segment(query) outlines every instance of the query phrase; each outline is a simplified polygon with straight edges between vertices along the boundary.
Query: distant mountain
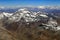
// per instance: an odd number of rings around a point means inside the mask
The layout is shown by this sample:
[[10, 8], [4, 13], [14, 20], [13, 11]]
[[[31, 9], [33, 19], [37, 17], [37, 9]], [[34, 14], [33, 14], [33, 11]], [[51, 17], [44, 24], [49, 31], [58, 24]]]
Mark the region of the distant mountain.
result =
[[44, 6], [40, 6], [38, 7], [25, 7], [13, 8], [0, 8], [0, 12], [7, 12], [11, 13], [15, 12], [19, 9], [23, 8], [27, 8], [29, 11], [38, 12], [39, 11], [51, 13], [60, 13], [60, 7], [56, 7]]

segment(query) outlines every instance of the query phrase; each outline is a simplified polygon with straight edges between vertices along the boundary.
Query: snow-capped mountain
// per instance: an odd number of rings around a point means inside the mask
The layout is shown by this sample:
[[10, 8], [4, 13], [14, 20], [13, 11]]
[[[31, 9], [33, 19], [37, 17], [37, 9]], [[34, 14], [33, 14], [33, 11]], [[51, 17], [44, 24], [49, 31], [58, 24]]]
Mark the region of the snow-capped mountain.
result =
[[6, 17], [10, 17], [10, 16], [14, 14], [12, 13], [8, 13], [2, 12], [4, 13], [0, 13], [0, 19], [2, 19]]
[[[1, 19], [3, 17], [4, 18], [4, 17], [8, 17], [8, 20], [18, 21], [21, 20], [21, 18], [24, 18], [26, 22], [29, 22], [29, 21], [38, 21], [44, 18], [48, 18], [48, 16], [49, 16], [53, 14], [54, 15], [54, 13], [52, 13], [53, 12], [53, 10], [57, 9], [57, 7], [50, 7], [50, 6], [47, 6], [47, 7], [46, 6], [39, 6], [39, 8], [36, 8], [36, 7], [35, 8], [31, 8], [31, 7], [21, 7], [21, 8], [15, 8], [15, 9], [18, 9], [13, 13], [2, 12], [2, 13], [0, 13], [1, 15], [0, 15], [1, 17], [0, 18]], [[6, 10], [5, 8], [3, 9], [4, 10], [4, 9]], [[54, 9], [54, 8], [56, 8]], [[47, 15], [49, 15], [47, 16]], [[58, 8], [59, 8], [59, 7]], [[9, 9], [10, 9], [10, 8]], [[11, 8], [12, 9], [12, 8]], [[14, 8], [13, 9], [14, 9]], [[53, 9], [53, 10], [52, 9]]]
[[[10, 23], [10, 22], [20, 22], [22, 20], [22, 17], [24, 20], [23, 20], [24, 22], [38, 22], [38, 21], [44, 21], [44, 22], [47, 22], [47, 24], [44, 26], [46, 29], [52, 28], [52, 29], [60, 30], [59, 27], [56, 27], [57, 26], [57, 22], [53, 20], [54, 21], [50, 20], [50, 17], [54, 18], [53, 17], [57, 17], [55, 15], [50, 12], [51, 14], [49, 14], [49, 12], [46, 12], [47, 10], [49, 11], [48, 9], [40, 9], [44, 7], [40, 7], [40, 8], [20, 8], [16, 12], [13, 13], [2, 12], [2, 13], [0, 13], [0, 19], [4, 20], [5, 22], [9, 22]], [[40, 10], [43, 10], [43, 11], [40, 11]], [[38, 11], [36, 11], [37, 9]], [[44, 11], [44, 10], [46, 10]], [[30, 9], [31, 9], [31, 10]], [[51, 11], [51, 10], [50, 10]], [[35, 12], [36, 11], [36, 12]], [[49, 21], [48, 20], [49, 20]], [[57, 29], [56, 28], [57, 28]]]
[[[16, 22], [21, 20], [21, 18], [24, 18], [26, 22], [39, 21], [40, 19], [40, 17], [47, 18], [49, 17], [47, 15], [34, 12], [27, 11], [29, 10], [25, 8], [22, 9], [20, 9], [14, 13], [10, 18], [9, 16], [9, 20], [12, 20]], [[39, 17], [39, 18], [38, 19], [38, 17]]]
[[17, 22], [21, 20], [21, 18], [25, 18], [23, 19], [27, 22], [33, 22], [31, 21], [35, 22], [33, 21], [38, 21], [45, 18], [45, 19], [49, 17], [44, 13], [42, 15], [42, 12], [38, 11], [40, 12], [36, 12], [30, 11], [26, 8], [21, 8], [23, 9], [20, 9], [14, 13], [4, 13], [6, 12], [1, 13], [0, 17], [1, 15], [0, 19], [4, 18], [8, 18], [9, 21], [13, 21]]

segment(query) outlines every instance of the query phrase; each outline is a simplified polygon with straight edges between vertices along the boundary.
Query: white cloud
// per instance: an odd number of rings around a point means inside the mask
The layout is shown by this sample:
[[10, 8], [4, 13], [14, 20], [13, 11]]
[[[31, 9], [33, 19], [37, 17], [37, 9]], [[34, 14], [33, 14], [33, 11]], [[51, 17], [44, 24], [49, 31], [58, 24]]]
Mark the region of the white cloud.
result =
[[44, 9], [46, 7], [44, 6], [38, 6], [38, 8]]
[[4, 9], [6, 7], [0, 6], [0, 8]]

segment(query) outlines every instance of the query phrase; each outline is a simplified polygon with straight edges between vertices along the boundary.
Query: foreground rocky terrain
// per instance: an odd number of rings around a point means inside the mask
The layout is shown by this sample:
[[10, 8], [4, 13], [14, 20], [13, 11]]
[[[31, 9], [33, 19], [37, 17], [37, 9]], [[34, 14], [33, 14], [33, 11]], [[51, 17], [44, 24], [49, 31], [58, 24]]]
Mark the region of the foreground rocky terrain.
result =
[[[60, 31], [55, 31], [47, 29], [39, 28], [41, 26], [43, 26], [41, 24], [35, 25], [40, 22], [32, 23], [31, 22], [28, 26], [26, 23], [21, 23], [19, 26], [18, 24], [14, 22], [15, 23], [8, 24], [8, 26], [6, 27], [2, 27], [1, 23], [0, 26], [0, 40], [60, 40]], [[39, 27], [37, 27], [38, 25]]]

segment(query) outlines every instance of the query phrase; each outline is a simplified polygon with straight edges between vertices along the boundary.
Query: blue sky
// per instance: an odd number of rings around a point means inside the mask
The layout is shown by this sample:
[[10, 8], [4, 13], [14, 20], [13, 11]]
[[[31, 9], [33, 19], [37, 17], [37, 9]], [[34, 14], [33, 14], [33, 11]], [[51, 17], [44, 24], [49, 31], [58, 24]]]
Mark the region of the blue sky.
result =
[[9, 6], [7, 7], [16, 6], [49, 6], [47, 5], [52, 6], [60, 6], [60, 0], [0, 0], [0, 6], [5, 6], [5, 7]]

